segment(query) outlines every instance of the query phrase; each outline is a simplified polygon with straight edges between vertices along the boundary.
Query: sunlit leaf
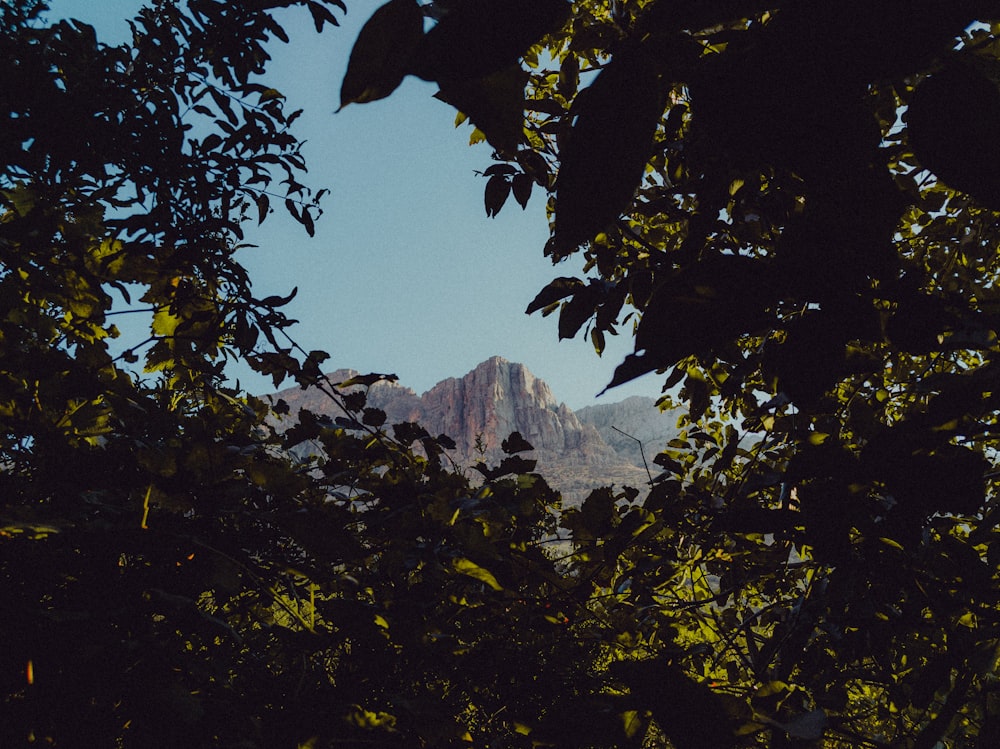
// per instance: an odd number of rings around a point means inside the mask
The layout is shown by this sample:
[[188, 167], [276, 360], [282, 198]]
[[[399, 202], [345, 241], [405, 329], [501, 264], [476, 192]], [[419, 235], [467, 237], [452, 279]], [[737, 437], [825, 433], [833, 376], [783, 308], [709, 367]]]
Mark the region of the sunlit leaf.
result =
[[494, 575], [489, 571], [466, 558], [457, 558], [452, 561], [453, 568], [458, 572], [480, 581], [496, 591], [502, 591], [503, 587], [498, 582]]

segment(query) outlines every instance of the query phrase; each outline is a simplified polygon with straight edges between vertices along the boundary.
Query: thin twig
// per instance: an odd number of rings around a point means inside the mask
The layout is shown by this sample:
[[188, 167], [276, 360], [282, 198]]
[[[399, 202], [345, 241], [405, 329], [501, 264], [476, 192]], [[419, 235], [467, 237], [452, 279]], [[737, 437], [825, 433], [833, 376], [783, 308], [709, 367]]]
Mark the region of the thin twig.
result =
[[625, 436], [636, 441], [639, 445], [640, 453], [649, 480], [648, 484], [653, 485], [653, 479], [645, 457], [643, 448], [642, 441], [613, 425], [612, 424], [611, 428]]

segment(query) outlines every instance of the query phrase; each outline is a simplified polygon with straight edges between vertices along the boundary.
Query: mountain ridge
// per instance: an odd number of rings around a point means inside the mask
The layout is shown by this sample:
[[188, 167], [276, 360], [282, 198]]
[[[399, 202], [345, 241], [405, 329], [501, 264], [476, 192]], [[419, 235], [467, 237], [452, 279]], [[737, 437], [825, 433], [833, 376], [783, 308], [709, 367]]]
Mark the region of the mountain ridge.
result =
[[[619, 402], [599, 404], [574, 411], [556, 398], [550, 387], [522, 364], [494, 355], [460, 377], [448, 377], [421, 394], [397, 382], [382, 379], [369, 387], [366, 405], [385, 411], [388, 423], [417, 422], [432, 434], [445, 434], [455, 440], [456, 448], [447, 452], [454, 463], [464, 469], [480, 459], [495, 465], [503, 456], [501, 444], [512, 432], [519, 432], [535, 449], [523, 456], [537, 461], [536, 469], [571, 503], [579, 502], [594, 488], [607, 485], [643, 487], [650, 481], [639, 446], [646, 448], [646, 456], [655, 455], [676, 433], [676, 415], [660, 413], [653, 399], [634, 395]], [[316, 388], [292, 388], [271, 396], [285, 400], [294, 416], [300, 408], [330, 416], [342, 415], [332, 400]], [[326, 375], [331, 383], [344, 382], [359, 374], [354, 370], [340, 369]]]

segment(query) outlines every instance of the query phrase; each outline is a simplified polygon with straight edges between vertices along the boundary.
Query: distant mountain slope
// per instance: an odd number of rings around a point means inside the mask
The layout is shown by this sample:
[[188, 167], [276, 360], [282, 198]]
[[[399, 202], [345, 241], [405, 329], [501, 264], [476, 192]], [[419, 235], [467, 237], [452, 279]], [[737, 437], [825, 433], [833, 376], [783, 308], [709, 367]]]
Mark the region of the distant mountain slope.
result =
[[677, 426], [678, 413], [674, 411], [661, 412], [656, 406], [656, 399], [642, 396], [632, 396], [619, 402], [603, 403], [582, 408], [575, 412], [581, 423], [594, 426], [605, 441], [621, 456], [639, 466], [643, 465], [643, 452], [648, 463], [657, 453], [663, 450], [667, 442], [679, 434]]
[[[523, 456], [537, 460], [537, 470], [570, 501], [580, 501], [592, 488], [609, 484], [642, 487], [649, 481], [635, 442], [613, 430], [612, 426], [645, 441], [658, 443], [647, 448], [649, 460], [673, 434], [672, 426], [676, 420], [658, 412], [652, 399], [633, 397], [621, 402], [589, 407], [577, 413], [557, 400], [546, 383], [533, 375], [523, 364], [509, 362], [501, 357], [492, 357], [461, 377], [444, 379], [422, 395], [398, 383], [378, 382], [369, 389], [368, 405], [386, 411], [388, 422], [417, 421], [432, 434], [448, 434], [457, 444], [450, 456], [460, 467], [469, 467], [482, 456], [489, 463], [498, 463], [503, 454], [499, 444], [515, 430], [536, 448]], [[288, 389], [275, 394], [289, 404], [293, 416], [301, 408], [332, 416], [339, 415], [333, 403], [317, 389]], [[351, 370], [339, 370], [328, 375], [333, 382], [343, 381], [358, 373]]]

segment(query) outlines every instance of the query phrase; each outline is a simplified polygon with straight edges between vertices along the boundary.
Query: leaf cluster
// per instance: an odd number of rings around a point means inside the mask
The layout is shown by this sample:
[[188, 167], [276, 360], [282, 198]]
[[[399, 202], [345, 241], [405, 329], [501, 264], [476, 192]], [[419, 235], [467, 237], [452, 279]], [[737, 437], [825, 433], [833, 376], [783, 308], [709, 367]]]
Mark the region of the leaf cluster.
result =
[[[488, 215], [541, 189], [549, 193], [554, 261], [582, 253], [585, 277], [560, 276], [539, 293], [528, 311], [558, 312], [560, 338], [589, 329], [595, 348], [629, 321], [637, 344], [611, 384], [655, 370], [666, 373], [662, 406], [686, 403], [679, 436], [661, 449], [649, 487], [596, 489], [579, 507], [566, 507], [534, 468], [530, 442], [516, 432], [503, 441], [504, 459], [466, 473], [449, 462], [453, 441], [370, 406], [367, 389], [394, 376], [374, 373], [334, 383], [321, 373], [326, 353], [302, 350], [288, 335], [287, 297], [256, 298], [238, 258], [243, 220], [265, 220], [275, 197], [310, 234], [323, 196], [298, 182], [305, 167], [282, 94], [264, 84], [269, 42], [287, 38], [272, 11], [291, 4], [307, 8], [319, 31], [340, 2], [191, 3], [157, 2], [134, 19], [132, 45], [106, 47], [84, 23], [42, 23], [42, 2], [0, 4], [0, 31], [16, 72], [0, 97], [10, 136], [0, 146], [0, 583], [8, 606], [0, 664], [1, 742], [137, 746], [517, 746], [591, 747], [990, 746], [995, 745], [1000, 545], [994, 526], [997, 387], [996, 190], [990, 134], [999, 74], [993, 4], [964, 0], [913, 13], [908, 3], [614, 2], [389, 1], [366, 24], [353, 50], [341, 103], [384, 99], [408, 73], [428, 79], [486, 135], [498, 162], [484, 169]], [[265, 402], [222, 384], [224, 360], [237, 355], [271, 378], [313, 388], [334, 405], [326, 415]], [[144, 317], [148, 339], [115, 348], [117, 314]]]
[[[587, 605], [601, 618], [593, 631], [625, 665], [610, 670], [636, 702], [622, 711], [628, 735], [669, 740], [674, 746], [771, 745], [987, 745], [996, 738], [991, 713], [996, 637], [997, 556], [992, 549], [995, 505], [996, 409], [998, 195], [994, 109], [1000, 104], [997, 8], [977, 0], [914, 7], [908, 3], [706, 3], [637, 0], [573, 3], [569, 18], [520, 54], [524, 96], [517, 141], [494, 145], [494, 165], [485, 170], [487, 215], [499, 212], [515, 180], [527, 174], [548, 193], [551, 237], [543, 251], [556, 262], [581, 254], [584, 276], [561, 275], [539, 293], [527, 312], [557, 313], [560, 339], [587, 330], [598, 354], [622, 326], [634, 332], [635, 350], [618, 368], [609, 388], [654, 371], [666, 374], [663, 403], [686, 402], [685, 431], [656, 458], [664, 470], [644, 503], [626, 508], [610, 495], [594, 496], [564, 520], [576, 543], [572, 566], [595, 586]], [[679, 676], [714, 685], [712, 694], [693, 689], [688, 715], [730, 715], [729, 739], [712, 735], [705, 717], [685, 722], [669, 709], [689, 687]]]

